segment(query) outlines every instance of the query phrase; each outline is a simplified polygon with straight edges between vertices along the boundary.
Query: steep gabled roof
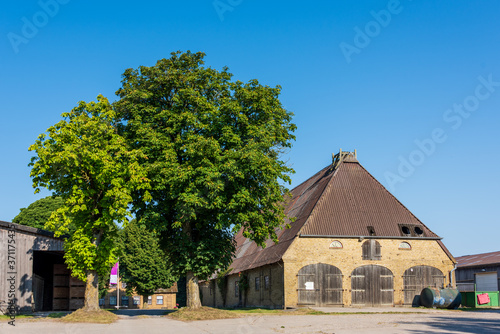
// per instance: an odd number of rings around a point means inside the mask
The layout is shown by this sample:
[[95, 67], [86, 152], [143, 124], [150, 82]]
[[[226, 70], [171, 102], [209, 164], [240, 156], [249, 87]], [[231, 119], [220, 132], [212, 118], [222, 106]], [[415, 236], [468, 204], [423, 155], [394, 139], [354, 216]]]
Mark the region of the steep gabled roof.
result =
[[[430, 238], [439, 240], [440, 238], [415, 217], [412, 213], [391, 194], [369, 173], [360, 165], [354, 155], [348, 153], [345, 159], [337, 159], [334, 164], [326, 167], [291, 191], [292, 198], [287, 201], [285, 212], [288, 217], [297, 217], [293, 223], [285, 222], [290, 224], [291, 228], [277, 230], [279, 244], [274, 244], [271, 239], [266, 241], [266, 248], [262, 249], [248, 239], [243, 236], [240, 230], [236, 236], [237, 248], [234, 261], [231, 266], [234, 273], [278, 262], [296, 237], [355, 237], [395, 237], [408, 239], [415, 238]], [[401, 231], [403, 226], [407, 227], [411, 234], [405, 234]], [[450, 253], [440, 241], [441, 248], [452, 258]]]

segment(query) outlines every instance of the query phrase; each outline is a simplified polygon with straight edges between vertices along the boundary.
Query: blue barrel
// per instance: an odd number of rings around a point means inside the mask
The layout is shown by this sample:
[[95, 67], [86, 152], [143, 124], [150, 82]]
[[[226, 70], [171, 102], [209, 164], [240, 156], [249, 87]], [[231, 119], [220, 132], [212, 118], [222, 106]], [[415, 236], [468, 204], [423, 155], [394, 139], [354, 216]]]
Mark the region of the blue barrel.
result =
[[450, 288], [441, 289], [430, 287], [422, 289], [420, 296], [420, 302], [422, 306], [430, 308], [434, 307], [439, 308], [455, 309], [459, 307], [461, 303], [461, 296], [460, 292], [456, 289]]

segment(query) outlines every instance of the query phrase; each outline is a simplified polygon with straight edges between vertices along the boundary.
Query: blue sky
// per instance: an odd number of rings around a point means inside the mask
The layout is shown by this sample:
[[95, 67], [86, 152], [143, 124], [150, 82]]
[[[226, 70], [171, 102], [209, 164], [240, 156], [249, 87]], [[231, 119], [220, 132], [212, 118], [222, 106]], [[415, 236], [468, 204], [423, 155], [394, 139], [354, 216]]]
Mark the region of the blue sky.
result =
[[10, 221], [24, 207], [48, 193], [33, 195], [28, 165], [31, 155], [27, 150], [37, 137], [81, 100], [90, 101], [102, 94], [114, 100], [124, 69], [148, 66], [178, 50], [204, 51], [206, 65], [218, 69], [228, 65], [235, 79], [246, 81], [255, 78], [265, 85], [282, 85], [282, 102], [295, 116], [297, 141], [286, 157], [295, 170], [292, 187], [297, 185], [331, 162], [331, 154], [340, 150], [357, 150], [361, 164], [421, 220], [440, 236], [455, 256], [498, 250], [499, 173], [500, 69], [500, 2], [496, 1], [350, 1], [319, 1], [312, 3], [301, 1], [219, 0], [160, 2], [48, 0], [4, 3], [0, 15], [0, 86], [2, 125], [0, 133], [0, 220]]

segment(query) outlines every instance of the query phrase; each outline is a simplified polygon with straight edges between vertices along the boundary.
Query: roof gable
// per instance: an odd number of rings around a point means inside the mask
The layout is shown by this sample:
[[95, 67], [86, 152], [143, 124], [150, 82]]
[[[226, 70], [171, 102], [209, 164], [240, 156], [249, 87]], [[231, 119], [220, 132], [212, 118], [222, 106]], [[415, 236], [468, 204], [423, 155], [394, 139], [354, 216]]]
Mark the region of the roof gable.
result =
[[[293, 223], [287, 219], [281, 228], [276, 230], [279, 242], [277, 245], [269, 238], [264, 249], [244, 237], [241, 229], [235, 237], [237, 246], [234, 260], [231, 267], [235, 273], [280, 261], [288, 248], [297, 236], [332, 237], [349, 237], [370, 236], [369, 226], [374, 229], [375, 237], [403, 237], [407, 239], [418, 236], [414, 233], [409, 236], [401, 233], [401, 227], [420, 228], [423, 233], [417, 237], [440, 239], [391, 194], [367, 171], [361, 166], [354, 155], [347, 153], [343, 159], [335, 155], [333, 165], [329, 165], [298, 186], [291, 190], [291, 198], [285, 203], [285, 215], [296, 218]], [[284, 228], [285, 224], [291, 224], [289, 229]], [[448, 253], [447, 249], [443, 248]]]
[[[419, 220], [366, 170], [357, 162], [344, 162], [340, 164], [306, 223], [300, 231], [301, 235], [346, 237], [347, 236], [403, 237], [407, 238], [416, 237], [440, 238], [428, 228]], [[402, 226], [408, 226], [410, 234], [406, 236], [402, 231]], [[419, 228], [423, 232], [419, 234], [414, 232], [415, 228]]]

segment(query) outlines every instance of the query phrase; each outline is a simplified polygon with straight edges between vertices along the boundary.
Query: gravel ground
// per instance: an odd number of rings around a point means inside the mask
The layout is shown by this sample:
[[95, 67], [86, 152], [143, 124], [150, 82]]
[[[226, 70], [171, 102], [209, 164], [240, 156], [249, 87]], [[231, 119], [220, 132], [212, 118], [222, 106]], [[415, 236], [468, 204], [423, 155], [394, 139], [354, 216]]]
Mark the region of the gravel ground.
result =
[[[425, 310], [418, 309], [415, 313], [394, 313], [376, 314], [381, 310], [367, 309], [342, 309], [346, 312], [370, 312], [366, 314], [351, 314], [288, 316], [251, 316], [235, 319], [204, 321], [198, 321], [186, 323], [159, 316], [132, 316], [122, 315], [116, 323], [109, 325], [87, 324], [66, 324], [49, 320], [17, 320], [15, 327], [9, 325], [5, 322], [0, 322], [0, 333], [38, 334], [47, 333], [61, 334], [126, 333], [145, 333], [149, 334], [160, 333], [229, 333], [233, 334], [288, 333], [314, 333], [323, 334], [362, 333], [388, 334], [393, 333], [412, 333], [416, 334], [429, 333], [500, 333], [500, 310], [462, 311]], [[413, 309], [382, 309], [382, 312], [413, 312]]]

